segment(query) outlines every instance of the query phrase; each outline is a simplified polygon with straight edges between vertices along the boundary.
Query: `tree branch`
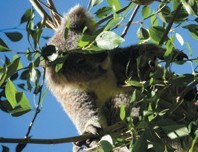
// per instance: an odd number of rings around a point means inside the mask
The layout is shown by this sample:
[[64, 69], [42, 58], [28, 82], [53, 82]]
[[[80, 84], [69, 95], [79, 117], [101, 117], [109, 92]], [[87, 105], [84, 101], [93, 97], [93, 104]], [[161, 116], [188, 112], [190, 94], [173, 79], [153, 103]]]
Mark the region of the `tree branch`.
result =
[[172, 26], [174, 21], [182, 7], [182, 3], [180, 3], [177, 8], [174, 14], [173, 13], [173, 17], [171, 18], [167, 27], [159, 43], [159, 45], [162, 45], [164, 42]]
[[[77, 136], [65, 138], [47, 139], [37, 139], [25, 138], [27, 139], [19, 138], [8, 138], [0, 137], [0, 143], [11, 143], [28, 144], [59, 144], [72, 142], [83, 141], [89, 139], [96, 138], [100, 138], [106, 134], [111, 134], [113, 136], [118, 135], [125, 136], [129, 133], [127, 132], [126, 131], [126, 124], [122, 122], [119, 122], [115, 124], [106, 128], [105, 131], [98, 135], [96, 135], [90, 134]], [[121, 135], [122, 134], [124, 135]]]
[[28, 144], [58, 144], [65, 143], [74, 142], [81, 141], [92, 138], [98, 138], [103, 136], [101, 135], [80, 135], [82, 136], [77, 136], [65, 138], [49, 139], [34, 139], [26, 138], [28, 139], [16, 138], [6, 138], [0, 137], [0, 143], [13, 143], [26, 144], [30, 143]]
[[25, 136], [25, 140], [27, 140], [29, 137], [29, 135], [33, 126], [35, 121], [37, 117], [40, 112], [40, 107], [42, 96], [42, 89], [44, 84], [45, 76], [46, 71], [44, 67], [44, 72], [41, 86], [40, 87], [39, 97], [38, 104], [36, 110], [36, 111], [30, 124], [29, 125], [27, 132]]
[[124, 37], [127, 33], [132, 22], [134, 18], [137, 13], [138, 9], [139, 11], [140, 5], [136, 5], [136, 6], [133, 12], [130, 17], [129, 22], [128, 20], [127, 24], [122, 33], [121, 36], [121, 37], [125, 38]]
[[51, 28], [55, 30], [57, 29], [55, 28], [57, 28], [52, 19], [48, 14], [41, 6], [38, 2], [38, 0], [29, 0], [32, 5], [42, 18], [43, 20], [44, 18], [45, 24], [46, 26]]

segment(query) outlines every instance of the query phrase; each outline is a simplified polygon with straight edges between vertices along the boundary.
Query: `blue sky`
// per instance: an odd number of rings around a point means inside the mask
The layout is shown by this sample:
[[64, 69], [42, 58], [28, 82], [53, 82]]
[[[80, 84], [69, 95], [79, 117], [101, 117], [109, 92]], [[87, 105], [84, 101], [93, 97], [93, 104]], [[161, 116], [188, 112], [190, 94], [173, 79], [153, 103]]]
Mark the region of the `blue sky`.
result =
[[[74, 126], [63, 110], [59, 103], [55, 101], [56, 99], [49, 93], [48, 93], [43, 103], [41, 111], [33, 127], [31, 134], [32, 138], [58, 138], [69, 137], [77, 135], [77, 132]], [[9, 47], [13, 49], [21, 52], [25, 51], [28, 47], [27, 41], [24, 37], [20, 42], [14, 43], [8, 40], [1, 31], [7, 28], [12, 28], [18, 25], [22, 16], [26, 9], [30, 8], [31, 6], [28, 0], [20, 0], [16, 1], [10, 0], [2, 0], [0, 7], [0, 37], [6, 42]], [[13, 117], [6, 113], [0, 111], [0, 137], [4, 137], [23, 138], [26, 134], [29, 123], [30, 123], [35, 112], [34, 97], [36, 101], [37, 98], [30, 94], [27, 95], [30, 100], [32, 105], [33, 110], [30, 112], [20, 117]], [[67, 144], [49, 145], [38, 145], [30, 144], [25, 148], [23, 152], [70, 152], [72, 147], [71, 143]], [[60, 14], [64, 13], [72, 7], [77, 4], [81, 4], [82, 6], [86, 7], [88, 0], [54, 0]], [[184, 31], [177, 31], [183, 36], [184, 40], [189, 42], [193, 50], [193, 57], [198, 56], [197, 47], [197, 41], [194, 40], [187, 31], [183, 30]], [[139, 26], [137, 23], [137, 25], [133, 25], [133, 29], [130, 29], [129, 33], [126, 38], [126, 42], [122, 46], [128, 46], [128, 45], [137, 43], [138, 41], [136, 37], [136, 31]], [[182, 73], [191, 72], [190, 68], [190, 64], [185, 65], [187, 66], [182, 66], [182, 68], [176, 67], [177, 73]], [[11, 148], [11, 151], [14, 151], [16, 144], [2, 144]], [[44, 36], [51, 36], [53, 32], [46, 32]], [[177, 44], [178, 49], [184, 49], [184, 47]], [[124, 6], [129, 2], [126, 0], [123, 5]], [[25, 25], [23, 24], [20, 28], [24, 29]], [[3, 57], [0, 53], [0, 59], [3, 59]], [[46, 40], [41, 43], [46, 44]], [[20, 32], [24, 32], [22, 29]], [[188, 53], [188, 51], [185, 52]]]

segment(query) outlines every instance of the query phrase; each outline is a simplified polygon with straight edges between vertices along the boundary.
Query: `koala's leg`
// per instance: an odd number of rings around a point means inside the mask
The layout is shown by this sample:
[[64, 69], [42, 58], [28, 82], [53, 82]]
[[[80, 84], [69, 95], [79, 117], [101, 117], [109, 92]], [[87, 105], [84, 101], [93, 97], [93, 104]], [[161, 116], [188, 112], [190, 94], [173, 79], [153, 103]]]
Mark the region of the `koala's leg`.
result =
[[[75, 91], [73, 88], [71, 93], [66, 93], [70, 95], [68, 97], [66, 94], [64, 102], [62, 102], [64, 108], [69, 115], [70, 117], [73, 121], [80, 135], [86, 134], [90, 134], [97, 135], [102, 129], [101, 118], [100, 113], [97, 107], [96, 102], [97, 98], [95, 94], [93, 93], [88, 93], [84, 91]], [[97, 141], [94, 139], [89, 139], [85, 141], [80, 141], [75, 143], [74, 149], [73, 151], [75, 152], [81, 149], [81, 145], [82, 147], [84, 145], [88, 147], [92, 147]]]

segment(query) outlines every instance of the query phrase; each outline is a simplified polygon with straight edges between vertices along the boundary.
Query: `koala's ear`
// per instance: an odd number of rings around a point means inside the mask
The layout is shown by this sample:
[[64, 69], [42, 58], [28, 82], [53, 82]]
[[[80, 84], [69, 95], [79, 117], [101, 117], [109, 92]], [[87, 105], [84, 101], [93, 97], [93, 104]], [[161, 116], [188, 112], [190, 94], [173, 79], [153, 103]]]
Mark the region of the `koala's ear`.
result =
[[66, 27], [68, 20], [70, 21], [70, 29], [73, 30], [81, 31], [86, 27], [87, 27], [87, 31], [89, 32], [93, 32], [97, 27], [96, 23], [94, 21], [90, 16], [90, 15], [84, 8], [79, 5], [77, 5], [71, 9], [66, 15], [64, 15], [62, 23], [62, 26]]

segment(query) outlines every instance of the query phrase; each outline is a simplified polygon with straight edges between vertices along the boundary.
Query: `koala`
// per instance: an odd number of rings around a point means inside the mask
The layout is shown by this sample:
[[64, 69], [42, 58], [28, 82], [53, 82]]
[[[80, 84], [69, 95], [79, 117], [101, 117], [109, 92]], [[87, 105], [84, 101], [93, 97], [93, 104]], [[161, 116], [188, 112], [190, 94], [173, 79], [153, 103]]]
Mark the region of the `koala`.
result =
[[[137, 88], [130, 86], [125, 86], [125, 82], [130, 76], [133, 80], [142, 81], [149, 80], [150, 72], [154, 72], [156, 67], [155, 62], [157, 58], [163, 59], [164, 49], [154, 44], [146, 44], [134, 45], [124, 48], [117, 48], [92, 54], [87, 54], [76, 50], [78, 49], [78, 41], [82, 34], [85, 27], [87, 28], [85, 33], [92, 35], [97, 28], [97, 26], [90, 16], [81, 6], [77, 5], [68, 12], [63, 18], [62, 23], [49, 42], [49, 45], [55, 46], [59, 52], [67, 52], [69, 54], [64, 62], [62, 69], [58, 72], [55, 72], [55, 66], [49, 64], [46, 68], [46, 82], [49, 89], [61, 104], [66, 113], [67, 113], [75, 125], [80, 135], [81, 134], [92, 134], [97, 135], [105, 128], [119, 121], [120, 121], [119, 112], [121, 104], [125, 104], [126, 108], [129, 107], [132, 92]], [[132, 117], [137, 117], [139, 112], [139, 107], [134, 106], [132, 110]], [[64, 35], [68, 19], [70, 22], [70, 27], [67, 36]], [[176, 94], [176, 91], [168, 91], [172, 94]], [[74, 151], [80, 150], [74, 146]], [[92, 146], [91, 142], [88, 147]], [[138, 58], [140, 59], [138, 63]]]

